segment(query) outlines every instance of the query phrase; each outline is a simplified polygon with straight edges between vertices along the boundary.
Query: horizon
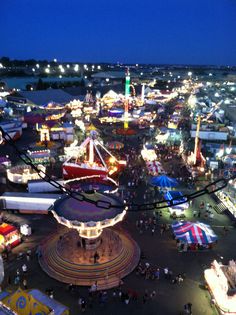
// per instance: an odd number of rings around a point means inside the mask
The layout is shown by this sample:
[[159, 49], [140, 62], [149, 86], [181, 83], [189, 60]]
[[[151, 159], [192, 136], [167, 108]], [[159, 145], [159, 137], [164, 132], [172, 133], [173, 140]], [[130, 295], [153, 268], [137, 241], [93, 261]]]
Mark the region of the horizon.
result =
[[[199, 64], [169, 63], [137, 63], [139, 62], [127, 63], [114, 62], [100, 61], [95, 62], [93, 61], [85, 61], [63, 60], [58, 60], [54, 63], [57, 64], [63, 63], [91, 64], [98, 64], [122, 66], [130, 66], [128, 65], [134, 66], [138, 65], [139, 66], [145, 65], [154, 66], [158, 66], [187, 67], [219, 67], [232, 68], [236, 67], [236, 63], [232, 65], [224, 64]], [[55, 61], [53, 59], [37, 58], [31, 57], [22, 59], [16, 58], [9, 56], [1, 56], [0, 59], [5, 58], [9, 58], [10, 62], [17, 61], [21, 61], [25, 62], [30, 60], [34, 60], [37, 62], [44, 62], [46, 61], [50, 63]]]

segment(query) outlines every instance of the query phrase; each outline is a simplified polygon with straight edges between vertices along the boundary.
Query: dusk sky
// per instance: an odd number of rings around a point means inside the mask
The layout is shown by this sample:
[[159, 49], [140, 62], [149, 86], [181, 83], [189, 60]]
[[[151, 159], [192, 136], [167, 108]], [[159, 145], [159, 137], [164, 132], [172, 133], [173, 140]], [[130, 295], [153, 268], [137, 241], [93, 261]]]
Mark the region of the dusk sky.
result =
[[1, 17], [0, 21], [1, 37], [0, 56], [8, 56], [13, 59], [25, 59], [29, 58], [42, 59], [51, 59], [56, 58], [60, 61], [99, 62], [148, 63], [189, 64], [213, 64], [236, 65], [236, 0], [147, 0], [143, 1], [137, 0], [45, 0], [8, 0], [1, 2]]

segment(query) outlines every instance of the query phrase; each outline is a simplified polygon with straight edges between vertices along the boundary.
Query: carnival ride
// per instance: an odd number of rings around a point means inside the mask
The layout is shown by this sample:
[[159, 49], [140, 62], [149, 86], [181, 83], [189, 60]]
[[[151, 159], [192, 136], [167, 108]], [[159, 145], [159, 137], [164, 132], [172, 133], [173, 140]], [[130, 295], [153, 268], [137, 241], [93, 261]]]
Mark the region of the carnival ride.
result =
[[[98, 175], [103, 179], [109, 176], [115, 176], [119, 171], [121, 167], [126, 165], [126, 161], [118, 160], [98, 139], [98, 135], [96, 131], [92, 130], [90, 134], [80, 146], [74, 144], [67, 148], [67, 152], [66, 154], [70, 157], [63, 163], [63, 176], [65, 180], [69, 180], [84, 177]], [[101, 154], [101, 149], [102, 149], [106, 158]]]
[[21, 184], [25, 185], [27, 184], [29, 180], [36, 180], [41, 178], [45, 176], [45, 172], [46, 168], [42, 165], [40, 163], [37, 167], [39, 171], [39, 173], [30, 166], [28, 165], [17, 165], [7, 169], [7, 177], [10, 182], [17, 184]]
[[[87, 196], [96, 203], [93, 204], [86, 201], [79, 201], [70, 196], [64, 195], [55, 202], [51, 210], [53, 215], [58, 222], [64, 226], [59, 229], [59, 237], [57, 232], [43, 242], [40, 248], [41, 255], [39, 261], [42, 268], [48, 275], [62, 282], [85, 286], [90, 286], [96, 282], [98, 289], [105, 289], [114, 287], [119, 285], [120, 280], [134, 270], [138, 263], [140, 256], [140, 249], [134, 240], [126, 233], [121, 230], [107, 229], [122, 221], [126, 213], [126, 208], [122, 201], [117, 197], [106, 194], [97, 193], [82, 193], [85, 197]], [[112, 204], [112, 207], [108, 208], [104, 206], [108, 202]]]

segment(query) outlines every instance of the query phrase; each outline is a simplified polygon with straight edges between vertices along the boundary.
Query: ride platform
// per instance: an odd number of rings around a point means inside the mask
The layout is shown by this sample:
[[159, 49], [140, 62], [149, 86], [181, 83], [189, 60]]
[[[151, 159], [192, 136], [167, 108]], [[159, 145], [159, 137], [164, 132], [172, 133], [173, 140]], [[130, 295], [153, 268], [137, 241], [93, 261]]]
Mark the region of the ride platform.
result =
[[[50, 276], [61, 282], [71, 284], [82, 286], [90, 286], [96, 282], [99, 290], [112, 288], [118, 286], [121, 279], [133, 271], [136, 267], [140, 258], [140, 249], [136, 242], [126, 233], [120, 231], [118, 232], [112, 229], [108, 229], [104, 230], [101, 237], [102, 241], [100, 246], [95, 250], [85, 250], [79, 243], [79, 235], [75, 230], [71, 230], [64, 228], [60, 234], [55, 234], [51, 236], [45, 241], [41, 247], [41, 254], [39, 258], [39, 262], [43, 270]], [[96, 252], [100, 256], [95, 263], [94, 256]]]

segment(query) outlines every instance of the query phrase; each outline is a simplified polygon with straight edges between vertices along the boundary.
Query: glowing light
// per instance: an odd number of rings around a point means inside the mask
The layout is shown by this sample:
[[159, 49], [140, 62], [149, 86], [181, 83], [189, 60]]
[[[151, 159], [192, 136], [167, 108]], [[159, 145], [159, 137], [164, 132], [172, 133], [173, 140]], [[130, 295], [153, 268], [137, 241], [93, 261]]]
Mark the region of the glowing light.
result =
[[40, 67], [40, 65], [38, 64], [36, 64], [36, 68], [39, 69]]
[[210, 269], [206, 269], [204, 272], [205, 278], [216, 303], [220, 310], [221, 315], [222, 314], [228, 315], [230, 314], [235, 315], [236, 313], [236, 301], [235, 296], [229, 296], [227, 293], [229, 287], [227, 278], [223, 270], [223, 266], [216, 261], [215, 260], [212, 264], [212, 268]]
[[0, 143], [1, 145], [4, 141], [4, 140], [2, 136], [2, 132], [0, 130]]
[[79, 69], [79, 65], [77, 63], [74, 67], [74, 71], [77, 72]]
[[109, 160], [110, 163], [113, 164], [117, 161], [116, 160], [114, 157], [110, 157]]
[[50, 73], [50, 69], [48, 68], [46, 68], [45, 71], [45, 73], [49, 74]]
[[232, 149], [233, 148], [229, 147], [227, 148], [226, 149], [226, 153], [229, 154], [231, 153]]
[[56, 63], [57, 63], [57, 59], [55, 58], [52, 60]]
[[223, 157], [224, 153], [224, 150], [222, 149], [216, 154], [219, 158]]

